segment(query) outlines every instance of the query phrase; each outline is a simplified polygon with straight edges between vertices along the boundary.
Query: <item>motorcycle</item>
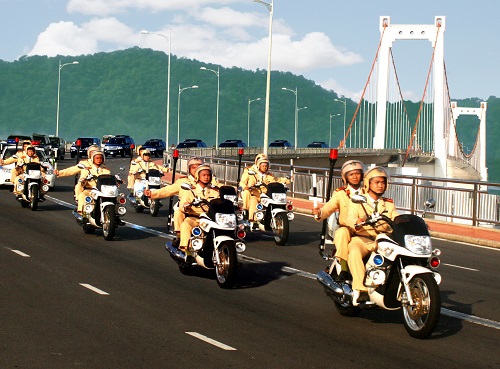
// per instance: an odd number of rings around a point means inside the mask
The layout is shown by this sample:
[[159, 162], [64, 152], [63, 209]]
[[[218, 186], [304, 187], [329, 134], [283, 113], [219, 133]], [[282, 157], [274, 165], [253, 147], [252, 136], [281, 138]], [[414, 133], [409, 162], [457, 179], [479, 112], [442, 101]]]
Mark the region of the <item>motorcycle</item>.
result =
[[85, 204], [83, 207], [82, 215], [75, 211], [72, 212], [78, 222], [82, 227], [85, 234], [93, 234], [97, 228], [102, 228], [103, 232], [103, 236], [105, 240], [112, 240], [114, 236], [117, 227], [124, 224], [120, 217], [124, 216], [126, 212], [125, 204], [126, 202], [125, 195], [118, 190], [118, 184], [123, 182], [119, 177], [108, 174], [102, 174], [98, 176], [89, 175], [85, 180], [97, 180], [96, 186], [91, 190], [90, 195], [85, 198]]
[[[252, 188], [258, 188], [265, 187], [267, 191], [260, 194], [260, 201], [257, 205], [254, 215], [254, 224], [247, 223], [247, 231], [257, 230], [266, 231], [272, 231], [274, 235], [274, 240], [277, 245], [285, 245], [289, 236], [289, 222], [294, 219], [293, 206], [291, 201], [287, 200], [286, 193], [288, 189], [281, 183], [275, 182], [267, 184], [258, 181]], [[254, 174], [250, 170], [249, 174]]]
[[[435, 200], [427, 200], [425, 204], [425, 210], [422, 217], [409, 214], [399, 215], [393, 220], [382, 214], [374, 213], [359, 225], [374, 225], [380, 222], [384, 222], [390, 226], [392, 231], [388, 233], [377, 234], [375, 241], [378, 247], [368, 257], [365, 264], [366, 270], [364, 284], [368, 290], [369, 300], [355, 307], [352, 302], [352, 281], [339, 279], [341, 269], [340, 264], [333, 255], [326, 255], [320, 250], [321, 257], [326, 260], [334, 260], [325, 271], [320, 271], [317, 275], [318, 282], [323, 286], [326, 293], [333, 301], [338, 312], [344, 316], [354, 316], [362, 309], [377, 307], [387, 310], [395, 310], [402, 309], [405, 329], [411, 337], [422, 339], [428, 336], [434, 331], [440, 315], [441, 303], [439, 287], [441, 277], [437, 270], [440, 263], [439, 257], [441, 253], [439, 249], [433, 249], [427, 225], [424, 220], [426, 211], [435, 205]], [[366, 202], [366, 198], [361, 195], [352, 195], [351, 200], [355, 203], [362, 204]]]
[[[150, 170], [146, 173], [146, 177], [142, 179], [137, 179], [134, 184], [134, 191], [133, 196], [129, 197], [131, 203], [135, 209], [136, 213], [142, 213], [145, 209], [149, 209], [151, 216], [155, 217], [158, 215], [159, 209], [162, 205], [159, 200], [155, 200], [151, 199], [144, 195], [144, 190], [148, 188], [151, 189], [159, 189], [161, 186], [161, 180], [162, 174], [159, 170], [155, 169], [148, 169]], [[138, 172], [138, 173], [142, 173], [142, 169]]]
[[18, 182], [16, 185], [17, 190], [20, 194], [17, 198], [20, 202], [22, 207], [30, 207], [33, 212], [37, 210], [39, 201], [44, 201], [39, 197], [50, 190], [46, 180], [43, 176], [42, 171], [42, 166], [40, 163], [32, 162], [30, 163], [19, 163], [18, 166], [25, 166], [24, 173], [18, 177]]
[[[181, 272], [186, 275], [197, 265], [207, 269], [214, 269], [218, 285], [222, 288], [231, 288], [234, 283], [237, 271], [237, 254], [245, 251], [246, 247], [244, 242], [245, 232], [243, 228], [238, 225], [233, 201], [221, 197], [208, 201], [195, 196], [194, 200], [190, 205], [194, 207], [199, 207], [204, 211], [200, 216], [199, 226], [193, 228], [186, 253], [180, 250], [169, 241], [165, 245], [166, 249], [177, 263]], [[187, 182], [180, 186], [185, 190], [193, 191]]]

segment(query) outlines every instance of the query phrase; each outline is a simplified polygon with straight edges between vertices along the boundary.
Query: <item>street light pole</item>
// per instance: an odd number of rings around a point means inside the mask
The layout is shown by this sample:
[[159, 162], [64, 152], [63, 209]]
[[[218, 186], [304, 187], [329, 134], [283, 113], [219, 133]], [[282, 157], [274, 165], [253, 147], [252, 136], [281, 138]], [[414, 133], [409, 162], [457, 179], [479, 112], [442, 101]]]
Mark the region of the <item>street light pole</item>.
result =
[[181, 86], [179, 83], [178, 98], [178, 106], [177, 113], [178, 117], [177, 128], [177, 145], [179, 144], [180, 140], [180, 96], [182, 92], [188, 89], [194, 89], [199, 87], [196, 85], [191, 86], [189, 87], [181, 88]]
[[171, 58], [171, 31], [169, 28], [169, 34], [168, 36], [161, 33], [154, 33], [147, 31], [141, 31], [141, 33], [146, 35], [150, 34], [159, 36], [167, 40], [168, 40], [168, 59], [167, 80], [167, 96], [166, 119], [166, 134], [165, 139], [167, 149], [169, 146], [169, 129], [170, 107], [170, 80]]
[[336, 99], [333, 100], [342, 103], [344, 106], [344, 113], [343, 130], [343, 147], [345, 147], [345, 141], [344, 143], [346, 131], [346, 99], [342, 100]]
[[269, 22], [269, 36], [268, 59], [267, 77], [266, 88], [266, 101], [265, 112], [264, 135], [263, 150], [264, 154], [267, 154], [268, 148], [269, 121], [270, 103], [270, 86], [271, 66], [272, 44], [272, 33], [273, 13], [274, 9], [273, 0], [271, 0], [271, 3], [267, 3], [260, 0], [252, 0], [255, 2], [263, 4], [268, 10], [270, 15]]
[[212, 72], [217, 75], [217, 97], [216, 118], [216, 135], [215, 146], [217, 149], [218, 145], [218, 141], [219, 121], [219, 106], [220, 86], [220, 73], [219, 66], [217, 70], [217, 71], [204, 67], [200, 67], [201, 70], [204, 70]]
[[340, 116], [341, 114], [339, 113], [337, 114], [330, 114], [330, 122], [329, 129], [330, 127], [329, 132], [329, 146], [331, 149], [331, 143], [332, 127], [332, 117], [336, 116]]
[[250, 148], [250, 107], [251, 103], [255, 101], [259, 101], [260, 99], [260, 97], [252, 100], [249, 97], [248, 100], [248, 111], [247, 118], [248, 116], [247, 135], [247, 144]]
[[78, 61], [74, 61], [70, 63], [61, 64], [61, 60], [59, 60], [58, 76], [58, 80], [57, 101], [56, 122], [56, 132], [55, 136], [57, 137], [59, 136], [58, 132], [59, 126], [59, 121], [60, 101], [60, 90], [61, 74], [61, 70], [64, 66], [71, 65], [79, 64], [79, 62]]
[[295, 149], [297, 149], [298, 145], [297, 143], [298, 139], [298, 111], [300, 110], [298, 107], [298, 91], [297, 86], [295, 90], [290, 89], [283, 87], [282, 90], [290, 91], [291, 92], [295, 94], [295, 124], [294, 145]]

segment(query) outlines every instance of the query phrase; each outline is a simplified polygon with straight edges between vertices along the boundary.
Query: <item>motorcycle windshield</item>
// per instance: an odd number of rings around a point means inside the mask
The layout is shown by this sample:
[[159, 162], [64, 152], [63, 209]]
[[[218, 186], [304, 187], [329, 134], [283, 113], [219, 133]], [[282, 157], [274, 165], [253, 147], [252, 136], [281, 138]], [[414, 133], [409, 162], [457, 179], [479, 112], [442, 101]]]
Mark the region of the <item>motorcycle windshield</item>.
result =
[[27, 172], [32, 171], [39, 171], [41, 170], [41, 166], [40, 163], [26, 163], [26, 170]]
[[212, 219], [215, 219], [216, 213], [221, 213], [230, 214], [234, 213], [234, 206], [233, 202], [230, 201], [225, 199], [218, 198], [210, 201], [210, 207], [208, 212], [208, 216]]
[[282, 194], [287, 192], [284, 185], [282, 183], [274, 182], [273, 183], [269, 183], [267, 186], [267, 196], [271, 198], [274, 193], [280, 193]]
[[429, 236], [429, 233], [427, 225], [424, 220], [420, 217], [415, 215], [409, 214], [398, 215], [394, 220], [394, 227], [392, 235], [392, 238], [401, 245], [405, 245], [404, 236], [406, 235], [425, 236]]
[[149, 171], [146, 176], [147, 180], [148, 179], [152, 177], [156, 177], [160, 178], [162, 176], [159, 170], [155, 169], [149, 169]]
[[97, 181], [97, 186], [96, 186], [99, 191], [101, 191], [103, 185], [104, 186], [117, 186], [117, 181], [115, 176], [108, 174], [102, 174], [98, 176]]

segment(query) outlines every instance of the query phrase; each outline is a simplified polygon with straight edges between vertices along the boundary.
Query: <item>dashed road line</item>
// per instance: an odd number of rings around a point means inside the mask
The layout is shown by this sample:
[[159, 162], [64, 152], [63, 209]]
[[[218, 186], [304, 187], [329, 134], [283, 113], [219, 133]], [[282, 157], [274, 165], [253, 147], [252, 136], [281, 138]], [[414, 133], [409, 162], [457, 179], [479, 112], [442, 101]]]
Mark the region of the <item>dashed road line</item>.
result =
[[78, 283], [82, 286], [88, 289], [101, 295], [108, 295], [110, 294], [104, 291], [100, 289], [89, 284], [82, 283]]
[[196, 332], [185, 332], [185, 333], [201, 340], [224, 350], [231, 350], [235, 351], [237, 349], [230, 346], [224, 344], [218, 341], [212, 339]]

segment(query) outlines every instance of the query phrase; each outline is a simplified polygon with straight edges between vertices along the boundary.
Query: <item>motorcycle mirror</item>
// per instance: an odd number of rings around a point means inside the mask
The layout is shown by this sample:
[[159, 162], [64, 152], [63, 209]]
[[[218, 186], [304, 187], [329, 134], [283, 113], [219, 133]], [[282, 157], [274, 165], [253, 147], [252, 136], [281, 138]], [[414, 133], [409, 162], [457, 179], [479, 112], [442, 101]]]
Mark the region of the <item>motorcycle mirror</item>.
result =
[[353, 203], [360, 204], [367, 203], [367, 198], [365, 196], [357, 194], [355, 194], [351, 196], [351, 200]]
[[76, 166], [80, 169], [86, 169], [85, 165], [80, 163]]
[[248, 174], [253, 175], [257, 174], [256, 173], [255, 171], [251, 170], [250, 171], [249, 169]]
[[432, 198], [425, 201], [424, 206], [428, 209], [434, 208], [436, 204], [436, 203], [435, 199], [432, 199]]
[[191, 190], [191, 185], [188, 183], [185, 182], [181, 184], [181, 188], [185, 190]]

